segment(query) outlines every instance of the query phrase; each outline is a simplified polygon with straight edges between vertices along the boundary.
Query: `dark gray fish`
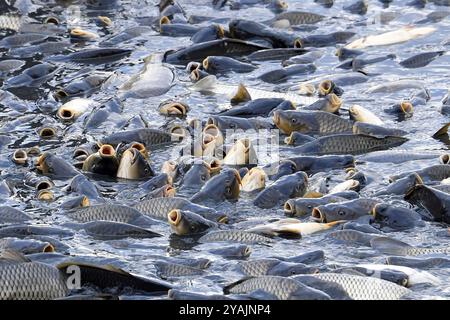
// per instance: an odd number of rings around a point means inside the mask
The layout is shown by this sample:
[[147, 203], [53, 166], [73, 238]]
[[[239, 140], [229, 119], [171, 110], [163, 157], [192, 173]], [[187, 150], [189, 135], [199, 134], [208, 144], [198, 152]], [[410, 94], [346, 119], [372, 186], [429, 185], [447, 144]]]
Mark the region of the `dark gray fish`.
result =
[[256, 118], [254, 119], [250, 118], [246, 119], [234, 116], [235, 117], [229, 116], [221, 116], [220, 114], [217, 116], [210, 116], [207, 121], [207, 124], [213, 124], [217, 126], [222, 132], [226, 132], [227, 129], [234, 129], [232, 130], [241, 129], [246, 130], [255, 129], [253, 130], [262, 129], [269, 129], [274, 126], [268, 121], [264, 119], [260, 119]]
[[217, 204], [226, 200], [235, 201], [239, 198], [241, 182], [240, 176], [238, 171], [234, 169], [225, 169], [221, 171], [221, 173], [216, 175], [207, 181], [200, 191], [191, 197], [190, 201], [196, 203], [204, 203], [208, 202]]
[[404, 196], [410, 192], [414, 187], [414, 186], [418, 184], [422, 184], [423, 182], [419, 175], [415, 173], [411, 173], [403, 178], [401, 178], [393, 182], [384, 189], [379, 191], [375, 193], [375, 196], [386, 195], [397, 195]]
[[263, 81], [270, 83], [278, 83], [287, 81], [289, 78], [304, 75], [310, 74], [315, 72], [317, 68], [312, 64], [300, 64], [298, 65], [293, 65], [279, 69], [272, 70], [265, 73], [259, 76], [258, 78]]
[[10, 49], [9, 53], [12, 56], [24, 58], [28, 58], [32, 57], [36, 55], [42, 55], [47, 56], [63, 52], [67, 50], [71, 46], [71, 42], [61, 41], [56, 42], [52, 41], [48, 41], [46, 42], [34, 45], [22, 47], [17, 47]]
[[6, 37], [0, 40], [0, 47], [5, 48], [11, 48], [24, 46], [28, 44], [32, 44], [38, 42], [44, 41], [48, 36], [47, 35], [32, 33], [20, 33], [22, 34], [17, 34], [9, 36]]
[[376, 204], [380, 203], [380, 201], [375, 199], [365, 198], [360, 198], [358, 199], [336, 203], [331, 203], [326, 205], [322, 205], [314, 208], [312, 212], [312, 217], [317, 220], [324, 223], [342, 220], [354, 220], [366, 215], [370, 215], [373, 209]]
[[9, 250], [19, 252], [23, 254], [30, 254], [46, 252], [54, 252], [55, 248], [49, 243], [33, 239], [24, 239], [8, 238], [0, 239], [0, 251]]
[[166, 279], [178, 277], [193, 276], [199, 276], [204, 274], [204, 270], [197, 268], [185, 265], [173, 263], [162, 261], [158, 261], [153, 264], [157, 272], [158, 276], [162, 278], [162, 279]]
[[342, 31], [338, 31], [329, 34], [323, 35], [309, 35], [295, 40], [294, 46], [299, 48], [310, 47], [315, 47], [317, 48], [322, 47], [335, 46], [336, 44], [340, 44], [345, 43], [356, 34], [354, 32]]
[[19, 69], [25, 65], [25, 62], [21, 60], [10, 59], [8, 60], [4, 60], [0, 61], [0, 76], [2, 76], [13, 72]]
[[94, 74], [88, 76], [81, 80], [73, 82], [66, 86], [56, 91], [55, 94], [59, 99], [63, 99], [71, 97], [87, 97], [96, 91], [100, 89], [105, 82], [112, 74]]
[[126, 293], [131, 289], [133, 293], [142, 293], [155, 295], [166, 294], [172, 287], [172, 285], [166, 282], [157, 279], [147, 278], [129, 273], [121, 269], [109, 265], [103, 266], [81, 263], [75, 261], [63, 262], [56, 267], [66, 274], [68, 270], [77, 268], [80, 272], [81, 286], [84, 287], [91, 287], [93, 286], [101, 290], [114, 290], [117, 294]]
[[354, 157], [350, 155], [327, 155], [325, 156], [303, 156], [291, 157], [287, 159], [294, 162], [298, 171], [303, 171], [309, 174], [336, 169], [342, 169], [354, 166]]
[[314, 250], [316, 251], [312, 251], [308, 252], [295, 256], [285, 258], [283, 257], [273, 257], [275, 258], [283, 261], [296, 263], [309, 264], [321, 263], [325, 260], [325, 255], [324, 251], [320, 250]]
[[275, 181], [284, 176], [292, 174], [298, 171], [295, 163], [293, 161], [287, 160], [282, 160], [276, 169], [276, 173], [275, 174], [270, 176], [270, 179]]
[[194, 44], [189, 47], [174, 51], [169, 51], [165, 53], [164, 61], [173, 64], [186, 64], [192, 61], [202, 62], [206, 58], [209, 56], [226, 56], [233, 57], [244, 56], [259, 50], [268, 49], [268, 48], [260, 45], [236, 39], [222, 39], [218, 40], [215, 40]]
[[317, 23], [321, 21], [326, 17], [322, 15], [309, 12], [295, 11], [289, 11], [280, 14], [275, 17], [275, 24], [277, 20], [278, 21], [283, 20], [288, 20], [290, 25], [316, 24]]
[[292, 278], [307, 286], [324, 292], [330, 296], [334, 300], [352, 300], [345, 289], [339, 284], [332, 282], [316, 278], [316, 277], [308, 275], [299, 275]]
[[284, 202], [291, 198], [300, 197], [306, 193], [308, 185], [308, 178], [306, 173], [300, 171], [293, 174], [284, 176], [279, 179], [271, 185], [267, 187], [262, 191], [258, 194], [253, 202], [257, 207], [264, 208], [272, 208], [284, 204]]
[[240, 245], [239, 244], [237, 245], [223, 247], [216, 249], [212, 249], [208, 251], [211, 253], [217, 255], [219, 255], [225, 258], [232, 259], [241, 259], [249, 257], [252, 251], [251, 247], [248, 246], [244, 244]]
[[160, 237], [161, 235], [152, 231], [136, 226], [129, 224], [117, 222], [107, 221], [94, 221], [85, 223], [81, 226], [85, 231], [88, 235], [94, 238], [104, 240], [109, 240], [129, 238], [135, 238], [140, 239], [147, 238]]
[[54, 75], [58, 68], [52, 64], [43, 63], [39, 63], [23, 71], [23, 73], [8, 79], [5, 84], [10, 87], [23, 87], [21, 86], [37, 87], [44, 82]]
[[174, 209], [167, 214], [167, 220], [171, 227], [172, 231], [178, 235], [183, 236], [189, 236], [203, 233], [210, 229], [216, 228], [217, 224], [211, 221], [204, 218], [200, 215], [193, 212], [187, 211], [182, 211], [178, 209]]
[[47, 175], [55, 179], [59, 179], [70, 178], [75, 176], [80, 173], [71, 165], [64, 160], [49, 152], [44, 152], [37, 160], [36, 168], [43, 174]]
[[355, 122], [353, 125], [353, 133], [356, 134], [362, 134], [382, 137], [391, 136], [404, 136], [408, 134], [409, 133], [400, 129], [385, 127], [373, 124], [362, 122]]
[[220, 39], [225, 37], [225, 32], [222, 26], [217, 24], [211, 24], [211, 25], [201, 28], [191, 37], [191, 41], [194, 43], [198, 43], [215, 40]]
[[405, 199], [409, 202], [420, 206], [426, 209], [431, 216], [434, 221], [450, 223], [450, 194], [441, 191], [425, 185], [421, 184], [415, 186], [405, 195]]
[[398, 175], [394, 175], [389, 177], [390, 181], [395, 181], [401, 178], [404, 178], [412, 173], [416, 173], [425, 183], [430, 182], [437, 181], [441, 181], [450, 177], [450, 165], [444, 164], [439, 165], [435, 165], [424, 168], [416, 171], [410, 172], [405, 172]]
[[134, 27], [131, 27], [126, 29], [122, 32], [109, 38], [99, 44], [102, 46], [114, 46], [134, 39], [143, 36], [150, 34], [155, 34], [155, 32], [151, 27], [145, 26], [138, 26]]
[[381, 203], [374, 206], [374, 207], [372, 212], [375, 220], [382, 228], [386, 227], [393, 230], [406, 230], [417, 226], [421, 227], [425, 226], [421, 216], [416, 212], [410, 209], [405, 208], [401, 207], [397, 207], [390, 205]]
[[365, 15], [367, 13], [368, 7], [368, 1], [366, 0], [357, 0], [357, 1], [347, 6], [344, 6], [344, 10], [345, 10], [353, 14]]
[[313, 209], [321, 205], [325, 205], [331, 203], [347, 201], [347, 199], [340, 197], [332, 195], [326, 195], [320, 198], [301, 198], [291, 199], [287, 201], [284, 206], [284, 212], [287, 216], [294, 217], [300, 217], [312, 214]]
[[299, 64], [308, 64], [313, 63], [324, 55], [324, 52], [319, 50], [313, 50], [300, 55], [293, 56], [288, 59], [283, 61], [282, 64], [284, 66]]
[[418, 68], [423, 67], [427, 65], [437, 58], [441, 56], [446, 52], [444, 51], [439, 51], [435, 52], [431, 52], [421, 53], [406, 59], [398, 63], [402, 66], [406, 68]]
[[356, 71], [360, 70], [366, 66], [396, 58], [396, 54], [389, 54], [385, 56], [384, 56], [369, 58], [354, 58], [347, 61], [337, 66], [337, 68], [346, 69], [350, 69], [354, 71]]
[[218, 114], [221, 116], [227, 116], [247, 118], [251, 118], [260, 116], [262, 117], [266, 117], [274, 111], [272, 110], [277, 110], [281, 109], [283, 110], [294, 109], [293, 104], [289, 101], [283, 99], [277, 98], [261, 98], [259, 99], [252, 100], [242, 106], [237, 106], [227, 110]]
[[49, 57], [48, 60], [51, 61], [69, 61], [82, 64], [100, 64], [113, 62], [121, 59], [131, 54], [132, 50], [127, 49], [113, 48], [99, 48], [97, 49], [87, 49], [64, 55]]
[[419, 247], [415, 247], [408, 244], [399, 240], [387, 237], [379, 237], [371, 240], [371, 244], [372, 248], [385, 254], [395, 255], [400, 256], [416, 256], [420, 255], [443, 254], [450, 254], [450, 247], [447, 246], [443, 247], [425, 247], [427, 248]]
[[388, 265], [395, 265], [404, 266], [416, 269], [430, 269], [434, 268], [439, 269], [450, 268], [450, 258], [439, 257], [425, 258], [417, 258], [407, 257], [394, 256], [385, 258]]
[[98, 199], [102, 198], [102, 197], [96, 185], [92, 182], [83, 174], [79, 174], [72, 178], [68, 187], [68, 191], [77, 193], [83, 195], [84, 195], [90, 199]]
[[73, 236], [73, 232], [66, 229], [61, 228], [57, 227], [43, 226], [31, 225], [22, 224], [18, 225], [14, 225], [6, 227], [0, 228], [0, 238], [11, 237], [21, 238], [20, 239], [31, 236], [39, 235], [48, 236], [52, 236], [69, 237]]
[[289, 145], [295, 146], [299, 146], [315, 140], [316, 139], [308, 135], [300, 133], [300, 132], [295, 131], [291, 133], [289, 137], [285, 138], [285, 143]]
[[247, 73], [257, 69], [257, 66], [247, 63], [241, 62], [230, 57], [216, 56], [209, 56], [203, 60], [203, 68], [210, 74], [224, 74], [230, 72], [243, 73]]

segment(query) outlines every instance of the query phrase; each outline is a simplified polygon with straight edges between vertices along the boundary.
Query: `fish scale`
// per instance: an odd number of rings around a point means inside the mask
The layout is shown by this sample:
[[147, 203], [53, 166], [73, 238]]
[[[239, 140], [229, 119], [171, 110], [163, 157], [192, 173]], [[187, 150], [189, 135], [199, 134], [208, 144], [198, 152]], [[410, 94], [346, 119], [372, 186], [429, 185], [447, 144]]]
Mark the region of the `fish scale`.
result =
[[73, 219], [82, 222], [88, 222], [96, 220], [103, 220], [128, 223], [143, 216], [138, 210], [133, 208], [125, 206], [119, 205], [100, 205], [98, 206], [91, 206], [84, 208], [79, 209], [69, 213], [67, 215]]
[[9, 300], [13, 299], [26, 300], [30, 299], [35, 300], [55, 299], [66, 296], [68, 289], [61, 273], [56, 268], [44, 264], [31, 262], [29, 263], [16, 263], [0, 262], [0, 300]]
[[215, 231], [207, 234], [203, 236], [199, 239], [199, 242], [207, 243], [210, 242], [221, 242], [225, 241], [236, 242], [247, 244], [264, 243], [272, 243], [275, 241], [270, 238], [253, 233], [239, 230], [229, 230], [225, 231]]
[[333, 282], [342, 286], [351, 298], [357, 300], [397, 300], [411, 291], [406, 288], [388, 281], [371, 277], [366, 277], [342, 274], [326, 273], [314, 274], [313, 276], [322, 280]]

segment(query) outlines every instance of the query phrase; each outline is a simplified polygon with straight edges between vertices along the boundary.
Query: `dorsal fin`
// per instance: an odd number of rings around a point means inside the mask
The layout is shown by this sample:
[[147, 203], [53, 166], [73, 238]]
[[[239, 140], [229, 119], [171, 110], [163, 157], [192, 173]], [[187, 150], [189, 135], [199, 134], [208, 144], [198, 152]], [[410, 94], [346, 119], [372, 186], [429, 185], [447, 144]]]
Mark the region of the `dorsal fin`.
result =
[[252, 100], [251, 96], [246, 87], [241, 82], [238, 87], [236, 92], [234, 95], [230, 100], [231, 104], [236, 104], [249, 101]]

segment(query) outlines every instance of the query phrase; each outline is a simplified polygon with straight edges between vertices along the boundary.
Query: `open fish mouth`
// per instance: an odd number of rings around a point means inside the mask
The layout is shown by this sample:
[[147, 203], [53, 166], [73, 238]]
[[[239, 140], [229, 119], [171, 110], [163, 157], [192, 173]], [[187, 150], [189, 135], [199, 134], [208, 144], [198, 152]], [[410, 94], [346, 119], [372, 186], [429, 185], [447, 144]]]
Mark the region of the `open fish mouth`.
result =
[[314, 207], [312, 211], [312, 218], [317, 221], [322, 223], [326, 223], [327, 222], [326, 218], [318, 207]]
[[163, 104], [160, 109], [161, 113], [168, 115], [170, 115], [183, 116], [187, 114], [187, 106], [179, 102], [171, 102], [169, 103]]
[[55, 137], [57, 133], [56, 129], [55, 129], [51, 127], [44, 127], [40, 129], [38, 133], [41, 138], [45, 139], [49, 139]]
[[332, 92], [332, 91], [334, 87], [334, 83], [330, 80], [323, 80], [319, 85], [319, 89], [318, 87], [319, 94], [324, 96], [327, 95]]
[[27, 152], [25, 150], [19, 149], [14, 152], [12, 158], [15, 163], [20, 164], [24, 164], [27, 162], [28, 158]]
[[285, 215], [289, 216], [291, 217], [295, 215], [295, 209], [294, 205], [291, 200], [288, 200], [284, 205], [284, 211]]
[[178, 226], [181, 220], [181, 211], [177, 209], [173, 209], [175, 210], [170, 211], [167, 216], [168, 217], [168, 221], [170, 225], [174, 226]]
[[103, 158], [112, 158], [116, 156], [116, 152], [114, 148], [110, 145], [102, 145], [99, 150], [99, 155]]
[[59, 118], [65, 121], [69, 121], [74, 119], [75, 118], [75, 114], [72, 110], [63, 107], [58, 110], [57, 114]]

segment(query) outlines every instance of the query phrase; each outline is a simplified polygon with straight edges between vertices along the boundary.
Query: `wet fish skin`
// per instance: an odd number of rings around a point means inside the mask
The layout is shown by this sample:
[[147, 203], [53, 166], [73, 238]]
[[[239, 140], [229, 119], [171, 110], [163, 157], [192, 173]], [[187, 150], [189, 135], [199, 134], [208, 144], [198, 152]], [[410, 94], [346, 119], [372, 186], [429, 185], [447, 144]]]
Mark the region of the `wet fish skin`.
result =
[[290, 136], [285, 139], [285, 143], [289, 145], [295, 146], [299, 146], [304, 144], [315, 140], [314, 138], [308, 135], [300, 133], [300, 132], [295, 131], [291, 133]]
[[314, 264], [323, 262], [325, 258], [325, 254], [324, 251], [320, 250], [316, 250], [314, 251], [307, 252], [299, 255], [285, 258], [283, 257], [273, 257], [277, 259], [288, 262], [307, 264]]
[[47, 300], [64, 297], [68, 294], [68, 289], [64, 278], [58, 269], [49, 265], [37, 262], [32, 262], [16, 252], [10, 251], [4, 251], [0, 260], [0, 300]]
[[405, 172], [398, 175], [394, 175], [389, 177], [390, 181], [395, 181], [401, 178], [404, 178], [412, 173], [416, 173], [422, 180], [425, 183], [436, 181], [441, 181], [445, 179], [450, 177], [450, 166], [445, 164], [439, 165], [433, 165], [416, 171], [410, 172]]
[[94, 286], [102, 290], [114, 289], [117, 294], [125, 293], [131, 289], [136, 293], [159, 294], [166, 294], [172, 287], [172, 285], [158, 279], [147, 278], [129, 273], [121, 269], [109, 265], [107, 266], [100, 266], [73, 261], [58, 264], [58, 269], [65, 273], [68, 267], [78, 267], [80, 271], [81, 286], [84, 287]]
[[170, 289], [168, 293], [168, 298], [172, 300], [231, 300], [231, 298], [229, 298], [223, 295], [208, 295], [196, 293], [182, 291], [175, 289]]
[[288, 20], [290, 25], [314, 24], [323, 20], [325, 17], [322, 15], [317, 14], [309, 12], [295, 11], [289, 11], [280, 14], [275, 17], [275, 21], [284, 20]]
[[423, 182], [419, 175], [413, 173], [408, 175], [393, 182], [384, 189], [379, 191], [374, 194], [375, 196], [390, 195], [397, 195], [404, 196], [412, 190], [416, 184], [420, 184]]
[[160, 237], [161, 235], [152, 231], [139, 227], [129, 224], [117, 222], [107, 221], [103, 221], [99, 220], [97, 221], [87, 222], [82, 225], [82, 227], [88, 235], [93, 237], [97, 239], [108, 240], [128, 238], [128, 237], [135, 238], [147, 238]]
[[265, 258], [263, 259], [251, 260], [238, 263], [238, 268], [241, 272], [247, 276], [254, 277], [268, 275], [279, 276], [286, 277], [298, 274], [316, 273], [318, 269], [299, 263], [285, 262], [272, 258]]
[[441, 222], [450, 223], [450, 195], [446, 193], [428, 186], [421, 184], [414, 186], [405, 196], [405, 200], [411, 203], [416, 204], [426, 209], [430, 214], [435, 221]]
[[354, 157], [350, 155], [327, 155], [323, 156], [303, 156], [291, 157], [287, 159], [292, 161], [296, 164], [297, 170], [306, 172], [309, 174], [336, 169], [341, 169], [355, 166], [354, 165]]
[[171, 211], [175, 209], [185, 210], [194, 212], [203, 216], [208, 219], [215, 220], [211, 218], [213, 217], [222, 216], [214, 209], [193, 203], [188, 200], [184, 198], [176, 197], [172, 197], [168, 198], [158, 198], [142, 201], [134, 205], [133, 207], [145, 215], [153, 218], [166, 221], [167, 219], [167, 214]]
[[354, 134], [359, 134], [375, 136], [383, 137], [390, 136], [404, 136], [408, 134], [409, 133], [400, 129], [386, 127], [368, 123], [360, 122], [355, 122], [352, 129]]
[[20, 223], [28, 221], [32, 219], [29, 215], [18, 209], [8, 206], [0, 206], [0, 224], [15, 223]]
[[345, 289], [341, 285], [332, 282], [319, 279], [311, 275], [298, 275], [292, 278], [303, 284], [313, 288], [324, 292], [330, 296], [332, 300], [352, 300]]
[[220, 174], [216, 175], [206, 182], [206, 184], [201, 188], [199, 192], [195, 194], [191, 197], [190, 201], [196, 203], [218, 203], [226, 200], [231, 201], [235, 201], [239, 198], [241, 181], [240, 176], [237, 170], [233, 169], [226, 169], [222, 170]]
[[406, 208], [398, 207], [393, 206], [385, 204], [378, 204], [374, 206], [372, 213], [375, 219], [382, 227], [387, 227], [394, 230], [404, 230], [416, 227], [417, 226], [423, 226], [425, 225], [420, 215], [414, 211]]
[[334, 240], [335, 240], [351, 244], [361, 245], [363, 246], [370, 247], [371, 245], [371, 240], [377, 237], [379, 236], [377, 235], [358, 231], [356, 230], [346, 229], [344, 230], [340, 230], [331, 232], [326, 236], [328, 237]]
[[[251, 61], [261, 61], [280, 60], [285, 59], [289, 57], [294, 57], [298, 56], [301, 58], [302, 55], [309, 54], [310, 52], [309, 50], [301, 48], [276, 48], [274, 49], [269, 49], [259, 50], [255, 52], [248, 55], [247, 58]], [[313, 61], [309, 62], [312, 63]]]
[[399, 62], [400, 65], [406, 68], [418, 68], [426, 66], [430, 63], [437, 58], [441, 56], [446, 52], [444, 51], [437, 51], [435, 52], [427, 52], [418, 54]]
[[24, 239], [8, 238], [0, 239], [0, 251], [10, 250], [12, 251], [19, 252], [23, 254], [29, 254], [47, 252], [54, 252], [55, 248], [49, 243], [33, 239]]
[[6, 81], [6, 85], [10, 87], [20, 87], [24, 86], [37, 87], [44, 82], [54, 75], [58, 68], [55, 65], [46, 63], [39, 63], [25, 70], [20, 74], [11, 78]]
[[307, 192], [308, 181], [307, 174], [301, 171], [300, 171], [293, 174], [284, 176], [279, 179], [271, 185], [267, 187], [262, 191], [258, 194], [253, 202], [257, 207], [264, 208], [272, 208], [278, 205], [282, 204], [290, 198], [299, 197], [303, 196]]
[[202, 62], [207, 57], [217, 55], [233, 57], [246, 55], [259, 50], [268, 49], [267, 47], [236, 39], [221, 39], [217, 40], [213, 40], [195, 44], [189, 47], [173, 52], [166, 52], [164, 59], [165, 62], [173, 64], [186, 64], [192, 61]]
[[208, 251], [213, 254], [222, 256], [226, 258], [233, 259], [243, 259], [249, 257], [252, 251], [251, 247], [247, 245], [243, 244], [241, 245], [236, 245], [224, 247], [216, 249], [212, 249]]
[[67, 55], [53, 56], [48, 58], [49, 61], [71, 61], [76, 63], [85, 64], [100, 64], [107, 63], [119, 60], [131, 54], [132, 51], [128, 49], [112, 48], [98, 48], [96, 49], [87, 49], [78, 51]]
[[295, 131], [306, 134], [316, 134], [339, 133], [343, 133], [352, 132], [352, 122], [335, 115], [328, 112], [322, 111], [275, 111], [273, 114], [273, 122], [283, 133], [290, 134]]
[[446, 246], [442, 247], [430, 247], [432, 248], [424, 247], [415, 247], [408, 244], [399, 240], [387, 237], [379, 237], [373, 239], [370, 241], [372, 248], [376, 250], [385, 254], [400, 256], [417, 256], [421, 255], [442, 254], [450, 254], [450, 247]]
[[145, 216], [140, 212], [134, 208], [124, 205], [108, 204], [102, 205], [95, 205], [70, 211], [65, 215], [79, 222], [90, 222], [100, 220], [125, 223], [142, 226], [143, 225], [151, 225], [157, 222]]
[[375, 205], [379, 203], [380, 201], [376, 199], [364, 198], [360, 198], [358, 199], [336, 203], [332, 203], [315, 207], [312, 212], [312, 217], [323, 222], [331, 222], [341, 220], [353, 220], [366, 215], [370, 215]]
[[72, 178], [80, 173], [74, 169], [71, 165], [64, 160], [49, 152], [45, 152], [38, 158], [36, 167], [42, 174], [47, 175], [55, 179]]
[[347, 292], [352, 299], [359, 300], [397, 300], [409, 293], [409, 289], [390, 282], [388, 281], [371, 277], [364, 277], [344, 274], [324, 273], [313, 275], [313, 276], [325, 281], [329, 281], [340, 284]]
[[96, 185], [92, 182], [83, 174], [79, 174], [75, 176], [74, 176], [70, 182], [68, 190], [79, 194], [84, 195], [91, 199], [98, 199], [102, 198], [102, 197]]
[[404, 266], [417, 269], [448, 268], [450, 265], [450, 259], [442, 257], [422, 258], [403, 257], [399, 256], [393, 256], [385, 258], [388, 265], [397, 265]]
[[230, 72], [247, 73], [257, 69], [257, 66], [247, 63], [241, 62], [237, 60], [230, 57], [216, 56], [208, 56], [203, 62], [203, 66], [206, 71], [210, 74], [215, 74], [219, 73], [222, 74]]
[[323, 35], [309, 35], [298, 40], [298, 45], [296, 42], [296, 46], [303, 47], [313, 47], [318, 48], [322, 47], [335, 46], [336, 44], [340, 44], [345, 43], [356, 34], [354, 32], [342, 31], [338, 31], [329, 34]]
[[222, 26], [217, 24], [213, 24], [208, 26], [201, 28], [191, 37], [191, 41], [194, 43], [198, 43], [215, 40], [219, 39], [224, 38], [225, 34], [225, 33]]
[[294, 217], [300, 217], [312, 214], [313, 208], [321, 205], [325, 205], [331, 203], [347, 201], [348, 200], [344, 198], [331, 195], [326, 195], [320, 198], [299, 198], [291, 199], [286, 202], [284, 206], [284, 211], [287, 216]]
[[217, 224], [213, 222], [202, 217], [202, 216], [190, 211], [183, 211], [176, 209], [171, 211], [167, 214], [167, 218], [173, 232], [181, 236], [189, 236], [204, 233], [209, 229], [216, 228]]
[[261, 290], [272, 294], [281, 300], [294, 300], [298, 299], [305, 300], [329, 300], [330, 298], [328, 295], [321, 291], [308, 287], [293, 279], [276, 276], [262, 276], [260, 277], [248, 278], [238, 281], [227, 286], [223, 289], [225, 294], [236, 293], [250, 293], [257, 290]]
[[403, 151], [399, 150], [397, 151], [391, 150], [393, 151], [380, 151], [360, 156], [357, 159], [361, 161], [369, 162], [386, 163], [393, 163], [397, 164], [412, 161], [424, 159], [432, 159], [437, 158], [441, 155], [437, 152], [417, 152], [405, 150]]
[[278, 83], [287, 81], [289, 78], [297, 76], [309, 74], [314, 73], [317, 69], [314, 64], [296, 64], [298, 65], [293, 65], [279, 69], [272, 70], [267, 72], [263, 74], [258, 77], [262, 81], [270, 83]]
[[73, 232], [66, 229], [56, 227], [42, 226], [21, 224], [12, 225], [7, 227], [0, 228], [0, 238], [11, 237], [22, 238], [35, 235], [54, 235], [62, 237], [68, 237], [73, 236]]
[[213, 231], [203, 236], [198, 240], [200, 243], [219, 242], [234, 242], [246, 244], [270, 244], [274, 242], [271, 238], [254, 233], [244, 231], [240, 230], [226, 230], [222, 231]]
[[161, 261], [156, 261], [154, 264], [155, 269], [157, 270], [157, 274], [163, 279], [178, 277], [189, 276], [198, 276], [204, 274], [204, 270], [197, 268], [179, 264], [172, 263]]
[[105, 144], [117, 145], [120, 143], [124, 143], [128, 144], [134, 142], [139, 142], [143, 144], [148, 148], [154, 146], [165, 144], [175, 141], [169, 133], [159, 129], [141, 128], [143, 129], [126, 130], [128, 131], [117, 132], [103, 138], [101, 142]]
[[398, 146], [406, 142], [408, 139], [403, 137], [391, 136], [381, 138], [368, 135], [356, 134], [358, 135], [350, 134], [337, 134], [332, 136], [325, 136], [304, 145], [294, 148], [296, 153], [305, 154], [314, 154], [318, 155], [331, 154], [358, 154], [387, 149]]
[[219, 114], [218, 116], [212, 116], [207, 119], [208, 124], [214, 124], [220, 129], [223, 134], [227, 130], [235, 130], [240, 129], [247, 130], [254, 129], [252, 130], [263, 129], [270, 129], [273, 125], [269, 122], [264, 120], [256, 119], [249, 118], [249, 119], [232, 116], [223, 116]]
[[227, 110], [219, 113], [220, 116], [227, 116], [249, 118], [255, 117], [257, 116], [266, 117], [275, 110], [282, 108], [287, 108], [293, 109], [294, 107], [291, 102], [283, 99], [277, 98], [262, 98], [249, 101], [248, 103], [242, 106], [237, 106]]

